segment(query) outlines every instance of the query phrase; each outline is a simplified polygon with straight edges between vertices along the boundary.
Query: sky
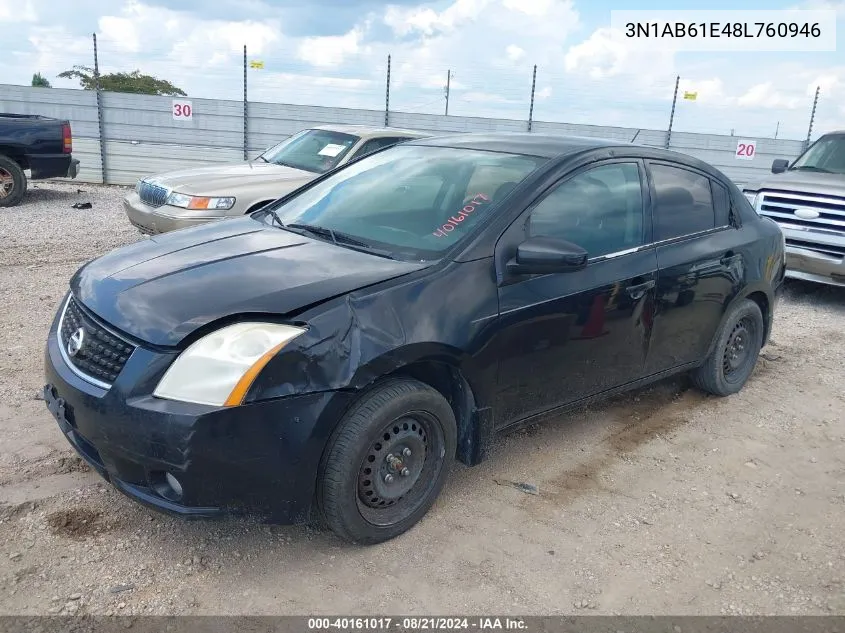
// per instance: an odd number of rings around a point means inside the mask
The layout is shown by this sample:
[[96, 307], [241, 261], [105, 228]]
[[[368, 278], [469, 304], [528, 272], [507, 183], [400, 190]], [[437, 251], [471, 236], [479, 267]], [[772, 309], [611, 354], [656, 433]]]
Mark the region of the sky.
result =
[[[674, 130], [799, 139], [806, 138], [814, 92], [821, 87], [814, 133], [845, 126], [845, 35], [837, 52], [693, 52], [636, 50], [611, 35], [611, 10], [632, 8], [629, 0], [393, 0], [325, 0], [308, 3], [293, 0], [0, 0], [0, 84], [29, 85], [33, 72], [41, 72], [57, 88], [76, 88], [77, 82], [55, 77], [64, 69], [93, 63], [92, 33], [97, 33], [100, 72], [139, 70], [169, 80], [195, 98], [243, 99], [243, 45], [248, 45], [248, 59], [264, 61], [264, 69], [248, 70], [249, 100], [384, 110], [387, 60], [391, 55], [390, 110], [442, 114], [445, 110], [445, 87], [450, 70], [449, 115], [528, 119], [533, 69], [537, 65], [534, 120], [658, 129], [667, 128], [676, 78], [680, 75], [680, 91], [697, 91], [697, 101], [678, 100]], [[845, 33], [845, 0], [743, 0], [742, 9], [819, 8], [837, 10], [837, 30]], [[733, 9], [736, 1], [638, 0], [637, 9]]]

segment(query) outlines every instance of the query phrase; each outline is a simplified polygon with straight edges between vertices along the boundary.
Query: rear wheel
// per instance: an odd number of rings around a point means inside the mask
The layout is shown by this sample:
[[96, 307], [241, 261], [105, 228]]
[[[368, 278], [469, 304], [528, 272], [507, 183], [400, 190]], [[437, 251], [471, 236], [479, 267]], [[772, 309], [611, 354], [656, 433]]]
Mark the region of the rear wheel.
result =
[[373, 544], [393, 538], [406, 531], [419, 521], [431, 507], [443, 486], [456, 449], [456, 423], [450, 404], [434, 389], [416, 380], [403, 379], [388, 381], [367, 394], [344, 416], [323, 460], [318, 485], [318, 504], [325, 524], [341, 537], [354, 543]]
[[0, 156], [0, 207], [10, 207], [19, 204], [23, 198], [27, 187], [27, 180], [23, 170], [16, 162], [5, 156]]
[[742, 389], [753, 371], [763, 342], [765, 325], [760, 307], [753, 301], [746, 299], [734, 307], [724, 321], [718, 333], [714, 347], [704, 364], [692, 373], [693, 382], [699, 388], [715, 395], [726, 396], [736, 393]]

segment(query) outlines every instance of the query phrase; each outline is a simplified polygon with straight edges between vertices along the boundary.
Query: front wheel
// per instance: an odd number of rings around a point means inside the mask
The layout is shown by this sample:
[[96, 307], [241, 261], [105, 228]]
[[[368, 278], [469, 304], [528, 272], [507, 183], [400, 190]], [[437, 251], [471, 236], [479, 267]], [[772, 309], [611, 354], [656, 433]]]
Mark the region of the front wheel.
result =
[[353, 543], [374, 544], [396, 537], [414, 526], [431, 507], [443, 486], [456, 450], [456, 421], [451, 407], [439, 392], [415, 379], [390, 380], [372, 390], [347, 412], [329, 444], [321, 466], [318, 482], [318, 505], [325, 523], [339, 536]]
[[740, 391], [752, 373], [757, 361], [764, 337], [764, 320], [760, 308], [754, 301], [746, 299], [735, 306], [726, 317], [717, 335], [714, 347], [703, 365], [692, 372], [692, 378], [695, 385], [704, 391], [720, 396], [728, 396]]

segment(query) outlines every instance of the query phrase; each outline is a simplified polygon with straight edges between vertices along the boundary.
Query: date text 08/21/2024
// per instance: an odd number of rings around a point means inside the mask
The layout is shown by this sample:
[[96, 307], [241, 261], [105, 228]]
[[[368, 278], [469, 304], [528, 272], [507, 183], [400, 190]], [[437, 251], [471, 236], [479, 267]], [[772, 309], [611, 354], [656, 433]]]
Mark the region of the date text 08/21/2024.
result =
[[821, 28], [819, 23], [775, 23], [757, 22], [751, 23], [737, 22], [733, 23], [707, 22], [694, 23], [674, 22], [627, 22], [625, 26], [625, 37], [634, 39], [639, 38], [719, 38], [723, 37], [744, 38], [817, 38], [821, 36]]
[[406, 630], [469, 630], [473, 629], [484, 630], [520, 630], [528, 628], [526, 623], [522, 618], [501, 617], [427, 617], [423, 616], [409, 617], [339, 617], [335, 618], [325, 617], [308, 619], [308, 630], [349, 630], [368, 631], [397, 629]]

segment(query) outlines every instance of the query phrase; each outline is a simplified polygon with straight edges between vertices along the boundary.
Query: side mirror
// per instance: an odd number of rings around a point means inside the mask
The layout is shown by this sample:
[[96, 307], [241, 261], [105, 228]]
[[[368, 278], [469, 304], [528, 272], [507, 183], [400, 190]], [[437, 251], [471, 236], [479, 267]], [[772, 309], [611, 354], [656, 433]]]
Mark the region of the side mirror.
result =
[[526, 240], [518, 246], [516, 256], [507, 263], [507, 270], [513, 274], [543, 274], [578, 271], [586, 267], [588, 256], [587, 251], [575, 244], [558, 238], [537, 236]]
[[789, 161], [785, 159], [777, 159], [772, 162], [771, 172], [775, 174], [783, 173], [788, 169], [789, 165]]

